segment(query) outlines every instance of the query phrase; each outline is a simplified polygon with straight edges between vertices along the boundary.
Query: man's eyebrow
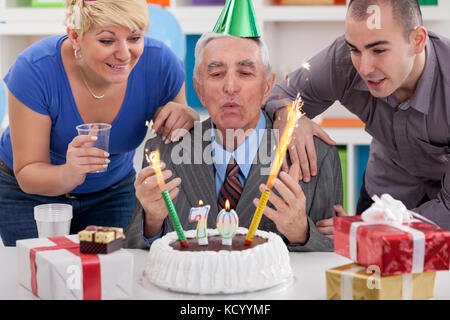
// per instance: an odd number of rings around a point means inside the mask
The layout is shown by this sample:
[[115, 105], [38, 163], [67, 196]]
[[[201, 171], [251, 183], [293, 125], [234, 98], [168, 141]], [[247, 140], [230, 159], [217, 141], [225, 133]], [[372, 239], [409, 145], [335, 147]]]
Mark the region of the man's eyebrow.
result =
[[[369, 49], [376, 46], [381, 45], [390, 44], [390, 42], [385, 40], [381, 40], [379, 41], [378, 41], [368, 44], [364, 46], [365, 49]], [[350, 41], [345, 40], [345, 41], [347, 44], [349, 46], [355, 49], [357, 49], [357, 47], [349, 42]]]
[[246, 60], [242, 60], [238, 62], [238, 65], [243, 66], [249, 67], [251, 68], [255, 68], [255, 62], [249, 59], [244, 59]]
[[378, 41], [365, 45], [366, 50], [371, 48], [379, 45], [383, 45], [390, 44], [390, 42], [385, 40], [380, 40], [382, 41]]
[[357, 47], [352, 44], [347, 40], [345, 40], [346, 44], [351, 47], [357, 49], [355, 48]]
[[208, 69], [209, 70], [214, 68], [221, 67], [224, 65], [222, 62], [218, 61], [213, 61], [209, 63], [207, 67]]

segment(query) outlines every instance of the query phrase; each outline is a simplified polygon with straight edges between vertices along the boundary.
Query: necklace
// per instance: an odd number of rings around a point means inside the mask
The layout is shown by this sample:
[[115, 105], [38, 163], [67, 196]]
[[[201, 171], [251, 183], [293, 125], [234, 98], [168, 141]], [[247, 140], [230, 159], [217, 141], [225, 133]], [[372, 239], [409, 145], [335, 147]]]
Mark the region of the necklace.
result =
[[106, 91], [105, 92], [103, 95], [98, 95], [94, 94], [94, 93], [89, 86], [87, 82], [81, 69], [80, 67], [79, 69], [80, 73], [83, 81], [86, 87], [91, 94], [95, 99], [100, 99], [104, 98]]

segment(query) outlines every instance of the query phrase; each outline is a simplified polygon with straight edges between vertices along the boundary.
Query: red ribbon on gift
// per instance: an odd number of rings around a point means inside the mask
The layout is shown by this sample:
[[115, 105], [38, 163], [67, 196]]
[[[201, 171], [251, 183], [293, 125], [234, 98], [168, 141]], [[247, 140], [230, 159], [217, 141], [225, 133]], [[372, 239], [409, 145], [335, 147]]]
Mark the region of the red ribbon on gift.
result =
[[79, 243], [74, 242], [67, 238], [62, 236], [63, 237], [50, 237], [48, 239], [56, 244], [56, 246], [52, 246], [32, 248], [30, 251], [31, 284], [32, 291], [37, 297], [38, 295], [36, 273], [37, 272], [36, 257], [37, 252], [44, 251], [65, 249], [75, 255], [80, 257], [82, 266], [83, 278], [83, 300], [101, 300], [101, 280], [100, 263], [98, 255], [92, 254], [86, 254], [80, 253], [79, 247]]

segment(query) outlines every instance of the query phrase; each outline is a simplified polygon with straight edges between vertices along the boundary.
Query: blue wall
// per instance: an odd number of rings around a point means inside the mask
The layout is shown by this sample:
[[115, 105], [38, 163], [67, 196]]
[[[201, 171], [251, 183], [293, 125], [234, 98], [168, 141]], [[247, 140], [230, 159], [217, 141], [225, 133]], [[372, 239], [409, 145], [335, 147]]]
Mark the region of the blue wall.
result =
[[355, 185], [355, 192], [356, 202], [359, 197], [359, 195], [362, 183], [365, 170], [369, 156], [370, 150], [370, 146], [368, 145], [358, 145], [360, 146], [355, 146], [355, 161], [356, 169], [355, 180], [356, 178]]
[[0, 125], [2, 122], [6, 112], [6, 105], [7, 103], [6, 92], [3, 81], [0, 78]]
[[186, 74], [186, 94], [188, 105], [194, 108], [199, 109], [203, 109], [194, 88], [192, 79], [193, 75], [193, 70], [195, 61], [194, 54], [195, 46], [197, 42], [201, 35], [186, 35], [186, 56], [185, 60]]

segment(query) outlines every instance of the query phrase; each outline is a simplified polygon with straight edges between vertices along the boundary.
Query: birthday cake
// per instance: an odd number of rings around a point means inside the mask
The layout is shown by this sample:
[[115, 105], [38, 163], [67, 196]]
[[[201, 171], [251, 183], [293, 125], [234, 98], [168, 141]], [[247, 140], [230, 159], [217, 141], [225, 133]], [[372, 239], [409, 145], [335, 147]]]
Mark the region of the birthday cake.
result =
[[282, 239], [275, 233], [257, 230], [251, 245], [245, 245], [245, 237], [248, 229], [240, 227], [237, 231], [231, 245], [223, 245], [217, 229], [208, 229], [208, 245], [199, 245], [196, 238], [196, 230], [185, 231], [186, 237], [190, 244], [186, 247], [182, 247], [175, 232], [170, 233], [152, 243], [150, 250], [147, 265], [141, 280], [143, 285], [153, 284], [166, 289], [181, 292], [201, 294], [236, 293], [265, 289], [282, 283], [289, 279], [292, 274], [288, 251]]

